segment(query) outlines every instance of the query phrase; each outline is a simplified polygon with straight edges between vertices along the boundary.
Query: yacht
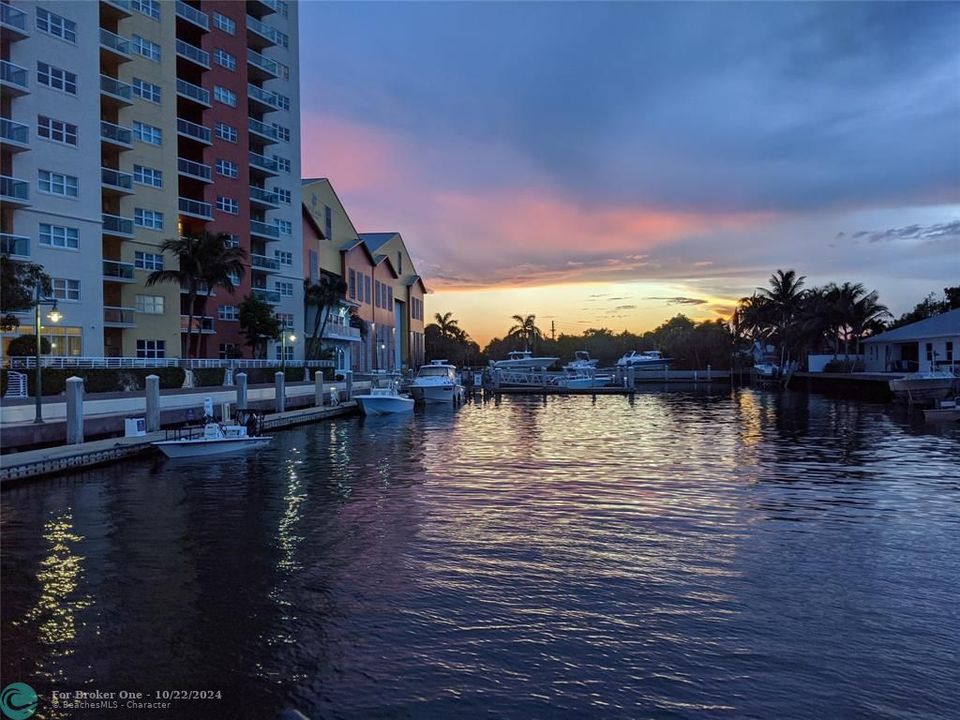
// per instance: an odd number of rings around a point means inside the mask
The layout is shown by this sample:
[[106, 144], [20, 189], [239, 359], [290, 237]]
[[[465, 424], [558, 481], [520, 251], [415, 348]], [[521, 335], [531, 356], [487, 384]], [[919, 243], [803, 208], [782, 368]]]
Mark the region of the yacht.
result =
[[563, 366], [563, 370], [574, 371], [590, 370], [596, 368], [599, 361], [591, 358], [589, 352], [584, 350], [577, 350], [573, 360]]
[[416, 377], [409, 386], [410, 393], [414, 399], [430, 403], [449, 403], [462, 401], [465, 393], [464, 389], [459, 381], [456, 367], [450, 364], [445, 360], [433, 360], [430, 364], [421, 366]]
[[534, 357], [530, 351], [525, 350], [523, 351], [510, 351], [505, 360], [490, 361], [491, 368], [505, 370], [529, 370], [544, 369], [551, 366], [558, 361], [559, 357]]
[[663, 357], [661, 352], [656, 350], [648, 350], [646, 351], [632, 351], [626, 354], [617, 361], [617, 367], [624, 368], [633, 367], [639, 369], [650, 369], [667, 367], [672, 360], [672, 358]]

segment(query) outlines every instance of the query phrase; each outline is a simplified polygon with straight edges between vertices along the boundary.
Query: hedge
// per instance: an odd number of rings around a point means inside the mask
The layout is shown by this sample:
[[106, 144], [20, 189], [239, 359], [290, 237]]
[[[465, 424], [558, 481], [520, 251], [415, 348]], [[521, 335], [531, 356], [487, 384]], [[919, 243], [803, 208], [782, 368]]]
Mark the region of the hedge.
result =
[[834, 373], [841, 373], [862, 372], [864, 369], [863, 361], [850, 359], [837, 359], [829, 361], [824, 367], [823, 372]]
[[[86, 393], [96, 393], [144, 390], [146, 376], [153, 374], [159, 376], [161, 389], [177, 388], [182, 387], [185, 376], [184, 371], [178, 368], [126, 369], [61, 369], [45, 368], [42, 373], [43, 395], [58, 395], [64, 392], [67, 378], [76, 376], [84, 378], [84, 388]], [[35, 369], [26, 370], [28, 383], [28, 393], [33, 397], [35, 390]], [[2, 373], [2, 393], [6, 391], [8, 370], [4, 369]]]
[[194, 385], [198, 387], [205, 387], [222, 386], [224, 381], [225, 373], [225, 368], [200, 368], [193, 370], [194, 381]]

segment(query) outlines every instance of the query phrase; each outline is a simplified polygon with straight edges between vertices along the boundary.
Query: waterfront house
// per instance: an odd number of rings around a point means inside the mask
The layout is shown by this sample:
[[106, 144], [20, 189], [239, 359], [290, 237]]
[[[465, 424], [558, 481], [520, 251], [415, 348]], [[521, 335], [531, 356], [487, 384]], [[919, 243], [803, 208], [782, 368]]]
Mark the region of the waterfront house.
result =
[[947, 369], [956, 371], [960, 366], [958, 355], [960, 351], [960, 309], [956, 309], [864, 339], [865, 353], [865, 371], [914, 372]]

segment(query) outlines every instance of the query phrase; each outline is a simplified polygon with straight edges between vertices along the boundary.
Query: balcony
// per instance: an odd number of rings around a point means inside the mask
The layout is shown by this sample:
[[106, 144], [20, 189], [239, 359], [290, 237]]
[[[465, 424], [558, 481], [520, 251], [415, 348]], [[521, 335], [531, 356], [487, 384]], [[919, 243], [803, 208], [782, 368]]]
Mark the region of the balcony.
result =
[[208, 183], [212, 182], [212, 170], [210, 166], [183, 158], [178, 158], [178, 172], [182, 175]]
[[186, 99], [191, 100], [207, 108], [211, 107], [210, 96], [209, 91], [199, 86], [178, 78], [176, 82], [177, 95]]
[[279, 292], [265, 289], [266, 288], [252, 288], [252, 292], [253, 296], [265, 302], [272, 304], [279, 304], [281, 301], [281, 296]]
[[247, 52], [248, 70], [248, 76], [253, 79], [261, 81], [281, 78], [279, 63], [253, 50], [248, 48]]
[[205, 220], [213, 220], [212, 206], [211, 204], [187, 198], [181, 197], [178, 200], [179, 210], [181, 214]]
[[[210, 316], [193, 316], [193, 331], [202, 334], [213, 334], [216, 332], [215, 325], [215, 318]], [[187, 333], [189, 327], [190, 317], [187, 315], [180, 315], [180, 329], [181, 333]]]
[[279, 175], [279, 165], [276, 160], [251, 152], [249, 152], [249, 159], [250, 169], [259, 171], [266, 175], [271, 176]]
[[259, 18], [269, 14], [280, 12], [280, 5], [278, 0], [250, 0], [252, 1], [247, 3], [248, 12], [252, 12]]
[[132, 219], [104, 213], [102, 216], [102, 234], [125, 238], [133, 238], [134, 234], [134, 225]]
[[206, 69], [210, 69], [210, 58], [209, 53], [182, 40], [176, 39], [176, 55], [190, 61]]
[[100, 122], [101, 141], [125, 149], [132, 149], [132, 133], [130, 129], [105, 121]]
[[178, 135], [195, 140], [206, 145], [212, 145], [210, 128], [179, 118], [177, 120], [177, 131]]
[[271, 258], [266, 256], [254, 254], [249, 254], [251, 267], [256, 270], [267, 272], [279, 272], [280, 268], [279, 261], [275, 258]]
[[250, 220], [250, 231], [252, 235], [269, 240], [279, 240], [280, 235], [279, 228], [274, 225], [270, 225], [261, 221], [255, 220]]
[[248, 118], [248, 128], [250, 133], [266, 141], [264, 144], [274, 144], [279, 142], [279, 135], [277, 129], [253, 118]]
[[104, 327], [117, 327], [122, 328], [135, 327], [135, 308], [127, 307], [104, 306], [103, 311]]
[[133, 104], [132, 95], [132, 86], [107, 75], [101, 75], [100, 80], [101, 94], [105, 99], [110, 100], [121, 106], [128, 106]]
[[248, 44], [253, 47], [258, 48], [262, 48], [279, 45], [282, 45], [284, 36], [281, 32], [269, 25], [260, 21], [253, 17], [248, 15], [246, 24], [248, 29], [247, 36]]
[[28, 181], [4, 175], [0, 177], [0, 200], [8, 204], [22, 207], [29, 205], [29, 185]]
[[323, 338], [328, 339], [336, 340], [361, 341], [360, 329], [349, 325], [331, 322], [326, 327], [323, 334]]
[[104, 281], [127, 283], [135, 282], [135, 278], [134, 274], [135, 268], [134, 264], [124, 262], [109, 260], [102, 260], [102, 269]]
[[122, 172], [112, 168], [102, 167], [101, 172], [102, 186], [107, 189], [116, 191], [122, 195], [132, 194], [133, 176], [129, 173]]
[[265, 190], [266, 189], [254, 186], [250, 186], [250, 199], [252, 205], [274, 209], [279, 207], [279, 198], [277, 193]]
[[0, 118], [0, 141], [5, 149], [9, 149], [13, 152], [18, 152], [30, 149], [29, 142], [29, 126], [6, 118]]
[[200, 11], [188, 5], [180, 0], [176, 0], [175, 9], [176, 16], [181, 18], [197, 26], [206, 31], [209, 31], [209, 19], [206, 13]]
[[261, 112], [272, 112], [279, 109], [279, 104], [274, 93], [265, 90], [253, 84], [248, 84], [248, 100], [254, 111]]
[[130, 0], [101, 0], [101, 11], [104, 16], [118, 19], [129, 17], [132, 15]]
[[25, 12], [11, 5], [5, 3], [0, 5], [0, 27], [4, 32], [5, 39], [8, 38], [13, 41], [25, 39], [29, 34], [27, 28], [27, 17]]
[[14, 63], [4, 60], [0, 60], [0, 85], [10, 96], [18, 96], [28, 92], [28, 73], [27, 69]]
[[130, 41], [121, 36], [102, 28], [100, 30], [100, 47], [105, 53], [114, 57], [122, 61], [127, 61], [132, 59], [130, 54], [131, 46]]
[[8, 255], [18, 257], [30, 257], [30, 237], [6, 233], [0, 233], [0, 254]]

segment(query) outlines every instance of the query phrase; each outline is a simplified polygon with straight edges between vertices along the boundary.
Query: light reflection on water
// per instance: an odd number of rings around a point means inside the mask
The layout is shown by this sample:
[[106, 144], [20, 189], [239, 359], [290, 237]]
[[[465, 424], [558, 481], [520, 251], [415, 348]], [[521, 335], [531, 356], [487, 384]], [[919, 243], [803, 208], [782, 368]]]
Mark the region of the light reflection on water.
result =
[[220, 705], [178, 707], [178, 717], [271, 717], [281, 707], [294, 706], [315, 717], [824, 717], [950, 717], [950, 689], [959, 686], [960, 621], [955, 610], [960, 583], [960, 428], [922, 428], [880, 406], [793, 394], [640, 392], [632, 402], [620, 397], [517, 398], [460, 408], [433, 408], [404, 417], [341, 420], [280, 433], [267, 451], [217, 462], [138, 462], [5, 491], [2, 504], [3, 676], [45, 687], [216, 688], [226, 695]]

